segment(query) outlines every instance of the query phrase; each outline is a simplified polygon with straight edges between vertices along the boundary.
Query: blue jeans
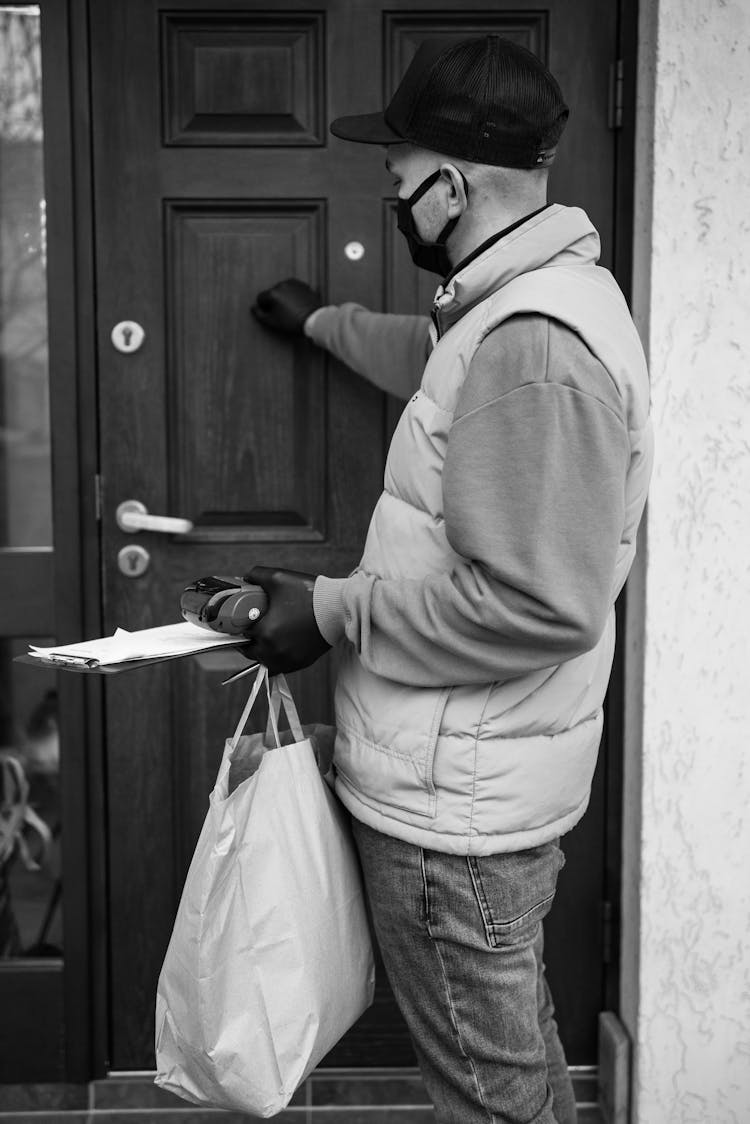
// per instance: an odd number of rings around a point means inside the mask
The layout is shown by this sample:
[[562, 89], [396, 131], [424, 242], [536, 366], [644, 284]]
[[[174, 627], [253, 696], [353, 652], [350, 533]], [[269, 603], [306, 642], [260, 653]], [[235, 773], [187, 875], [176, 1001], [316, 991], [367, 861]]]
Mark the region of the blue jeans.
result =
[[553, 1016], [554, 1010], [542, 963], [542, 918], [550, 909], [564, 856], [555, 842], [521, 852], [483, 857], [458, 856], [424, 849], [385, 835], [355, 820], [353, 825], [377, 938], [394, 995], [410, 1031], [423, 1078], [441, 1124], [576, 1124], [575, 1098]]

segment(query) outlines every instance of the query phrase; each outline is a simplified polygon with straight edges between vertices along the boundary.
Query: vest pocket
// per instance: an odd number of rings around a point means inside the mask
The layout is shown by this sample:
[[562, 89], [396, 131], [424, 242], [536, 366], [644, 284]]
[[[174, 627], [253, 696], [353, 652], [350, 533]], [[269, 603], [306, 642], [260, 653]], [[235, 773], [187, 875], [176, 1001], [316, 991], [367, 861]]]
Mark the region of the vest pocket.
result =
[[410, 816], [433, 818], [436, 811], [436, 794], [433, 771], [436, 742], [449, 691], [410, 687], [385, 680], [365, 670], [356, 658], [339, 672], [336, 700], [337, 733], [334, 763], [340, 781], [362, 802], [377, 810], [395, 809], [408, 814], [397, 817], [408, 821]]

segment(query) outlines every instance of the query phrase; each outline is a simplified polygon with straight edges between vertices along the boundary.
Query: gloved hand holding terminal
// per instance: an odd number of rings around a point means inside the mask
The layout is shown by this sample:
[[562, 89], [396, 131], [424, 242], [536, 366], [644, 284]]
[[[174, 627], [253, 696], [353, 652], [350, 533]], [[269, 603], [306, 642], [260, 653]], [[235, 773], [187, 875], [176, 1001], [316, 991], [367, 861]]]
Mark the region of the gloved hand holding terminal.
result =
[[181, 598], [181, 613], [188, 622], [225, 634], [248, 636], [250, 658], [264, 664], [272, 675], [289, 672], [309, 666], [331, 647], [318, 628], [313, 608], [313, 591], [317, 576], [299, 572], [265, 567], [254, 567], [244, 578], [209, 576], [198, 579], [185, 589]]

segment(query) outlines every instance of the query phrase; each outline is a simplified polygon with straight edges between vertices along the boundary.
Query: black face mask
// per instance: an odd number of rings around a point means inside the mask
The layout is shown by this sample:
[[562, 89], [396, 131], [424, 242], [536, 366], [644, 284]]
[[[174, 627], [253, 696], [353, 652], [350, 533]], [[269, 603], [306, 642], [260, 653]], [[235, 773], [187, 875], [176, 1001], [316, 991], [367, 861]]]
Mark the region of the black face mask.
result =
[[[434, 242], [428, 242], [422, 239], [417, 230], [412, 211], [413, 205], [440, 179], [441, 171], [437, 170], [425, 179], [417, 188], [408, 199], [397, 199], [397, 227], [406, 239], [412, 260], [417, 267], [435, 273], [444, 278], [451, 272], [451, 265], [445, 245], [461, 216], [456, 217], [448, 221]], [[461, 172], [463, 180], [468, 198], [468, 183]]]

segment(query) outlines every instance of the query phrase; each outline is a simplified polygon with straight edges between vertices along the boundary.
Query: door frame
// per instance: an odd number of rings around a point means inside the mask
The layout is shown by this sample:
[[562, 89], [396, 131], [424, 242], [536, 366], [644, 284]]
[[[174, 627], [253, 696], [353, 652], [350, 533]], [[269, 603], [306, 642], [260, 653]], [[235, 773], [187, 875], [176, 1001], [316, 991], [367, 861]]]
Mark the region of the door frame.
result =
[[[48, 301], [50, 344], [50, 403], [52, 427], [53, 518], [56, 531], [54, 589], [57, 637], [62, 643], [101, 634], [102, 610], [98, 469], [96, 295], [94, 284], [94, 207], [92, 173], [88, 0], [37, 0], [42, 10], [42, 60], [48, 247]], [[59, 675], [62, 760], [63, 869], [65, 932], [64, 986], [66, 1082], [84, 1082], [107, 1075], [109, 1030], [105, 767], [102, 689], [97, 677]], [[619, 637], [608, 697], [607, 719], [610, 742], [606, 782], [607, 847], [604, 901], [609, 903], [609, 917], [602, 919], [611, 934], [610, 954], [603, 967], [606, 1007], [619, 1010], [619, 949], [622, 842], [623, 718], [625, 666], [624, 593], [618, 606]], [[618, 0], [618, 57], [623, 60], [623, 114], [615, 139], [614, 273], [629, 300], [632, 288], [635, 161], [635, 97], [638, 32], [638, 0]]]
[[[47, 204], [48, 298], [52, 456], [55, 634], [61, 643], [101, 634], [100, 552], [95, 490], [98, 453], [94, 316], [95, 309], [87, 29], [85, 0], [38, 0], [41, 10], [45, 188]], [[61, 800], [64, 844], [62, 851], [64, 938], [63, 979], [65, 1082], [85, 1082], [106, 1071], [107, 1018], [106, 857], [102, 699], [101, 685], [96, 678], [58, 674], [61, 757]]]

